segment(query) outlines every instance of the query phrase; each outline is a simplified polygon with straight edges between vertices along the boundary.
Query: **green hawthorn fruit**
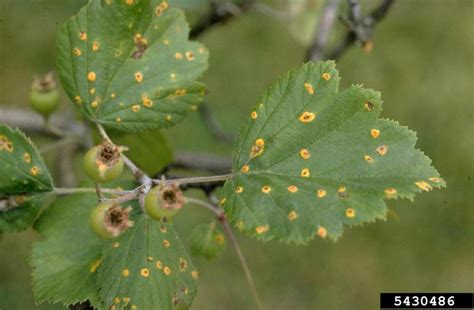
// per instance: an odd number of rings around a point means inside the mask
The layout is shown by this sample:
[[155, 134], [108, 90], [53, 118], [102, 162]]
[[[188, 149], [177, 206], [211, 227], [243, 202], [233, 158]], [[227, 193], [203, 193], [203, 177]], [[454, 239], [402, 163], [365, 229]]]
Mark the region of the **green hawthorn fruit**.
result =
[[123, 208], [119, 205], [114, 204], [110, 203], [101, 203], [95, 207], [91, 213], [90, 218], [90, 224], [93, 231], [99, 236], [104, 239], [109, 239], [117, 237], [125, 231], [130, 227], [133, 226], [133, 222], [129, 218], [129, 214], [132, 209], [131, 207]]
[[124, 165], [123, 161], [121, 157], [122, 148], [115, 145], [105, 140], [102, 144], [92, 147], [85, 155], [83, 164], [85, 172], [90, 178], [99, 183], [106, 183], [116, 179], [122, 174]]
[[153, 218], [157, 220], [161, 220], [165, 221], [169, 220], [175, 216], [180, 210], [183, 206], [185, 202], [184, 197], [178, 185], [173, 184], [171, 185], [162, 186], [160, 185], [155, 187], [150, 190], [145, 199], [145, 210], [148, 215]]
[[57, 85], [52, 73], [49, 73], [43, 77], [39, 78], [35, 78], [32, 85], [32, 89], [29, 96], [29, 100], [32, 107], [36, 111], [46, 117], [47, 117], [57, 109], [59, 102], [60, 97], [57, 89]]

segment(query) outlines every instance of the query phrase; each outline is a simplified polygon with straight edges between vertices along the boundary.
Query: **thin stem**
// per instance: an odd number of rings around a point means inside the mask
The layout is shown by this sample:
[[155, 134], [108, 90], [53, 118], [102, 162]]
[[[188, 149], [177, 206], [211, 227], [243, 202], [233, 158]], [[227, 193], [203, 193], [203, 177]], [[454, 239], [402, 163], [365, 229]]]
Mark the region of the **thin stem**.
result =
[[[168, 184], [177, 184], [179, 185], [193, 183], [197, 183], [216, 182], [225, 181], [231, 178], [234, 174], [227, 174], [223, 175], [207, 176], [194, 177], [182, 178], [178, 179], [166, 180], [165, 182]], [[155, 179], [152, 181], [156, 184], [160, 184], [164, 181], [156, 179]]]
[[[84, 193], [97, 193], [96, 188], [53, 188], [53, 193], [57, 195], [66, 195]], [[100, 191], [106, 194], [121, 195], [127, 195], [134, 192], [136, 190], [126, 191], [116, 189], [104, 188]]]
[[225, 216], [224, 211], [215, 205], [201, 200], [188, 197], [185, 197], [187, 201], [207, 209], [213, 213], [221, 224], [227, 237], [230, 241], [239, 259], [239, 261], [244, 271], [248, 286], [251, 291], [258, 309], [263, 309], [253, 278], [246, 260], [235, 236]]

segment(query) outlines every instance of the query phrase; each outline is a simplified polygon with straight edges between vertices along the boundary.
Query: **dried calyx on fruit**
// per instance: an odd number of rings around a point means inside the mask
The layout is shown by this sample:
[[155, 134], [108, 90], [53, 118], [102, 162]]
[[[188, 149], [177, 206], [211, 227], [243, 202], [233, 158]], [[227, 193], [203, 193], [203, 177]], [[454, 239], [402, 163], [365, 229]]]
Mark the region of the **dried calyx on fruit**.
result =
[[104, 183], [109, 182], [119, 177], [123, 171], [124, 164], [120, 154], [126, 149], [123, 147], [117, 146], [106, 140], [105, 140], [100, 144], [90, 149], [86, 154], [84, 160], [84, 169], [87, 175], [95, 181], [99, 183]]
[[174, 217], [178, 213], [185, 203], [185, 199], [179, 187], [179, 185], [175, 184], [169, 185], [159, 185], [150, 190], [145, 199], [145, 210], [148, 215], [153, 218], [159, 220], [167, 221]]
[[130, 212], [132, 211], [132, 207], [122, 208], [120, 205], [108, 203], [101, 203], [92, 211], [90, 219], [90, 223], [92, 228], [95, 233], [101, 237], [106, 239], [118, 237], [129, 228], [133, 226], [133, 221], [130, 220]]
[[35, 110], [46, 117], [56, 110], [59, 103], [59, 92], [57, 89], [57, 83], [52, 72], [50, 72], [44, 76], [40, 77], [35, 77], [32, 84], [32, 88], [29, 99], [32, 107]]

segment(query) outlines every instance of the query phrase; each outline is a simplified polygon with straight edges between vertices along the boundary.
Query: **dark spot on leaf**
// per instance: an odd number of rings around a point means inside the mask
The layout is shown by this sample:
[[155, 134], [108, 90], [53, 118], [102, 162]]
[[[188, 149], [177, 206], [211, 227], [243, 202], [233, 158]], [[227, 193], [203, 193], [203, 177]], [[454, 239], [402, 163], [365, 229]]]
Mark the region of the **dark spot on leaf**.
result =
[[142, 58], [143, 54], [144, 54], [148, 47], [146, 43], [140, 41], [136, 44], [137, 50], [133, 52], [132, 57], [132, 58], [137, 59], [138, 59]]
[[341, 198], [348, 198], [350, 195], [346, 192], [338, 192], [338, 196]]

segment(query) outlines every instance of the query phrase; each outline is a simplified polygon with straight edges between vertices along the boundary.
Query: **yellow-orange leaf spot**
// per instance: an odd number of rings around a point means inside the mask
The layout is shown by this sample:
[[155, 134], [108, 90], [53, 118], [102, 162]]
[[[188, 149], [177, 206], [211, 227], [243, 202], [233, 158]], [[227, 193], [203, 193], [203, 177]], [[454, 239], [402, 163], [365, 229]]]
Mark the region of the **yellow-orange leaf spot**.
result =
[[309, 177], [310, 175], [310, 170], [307, 168], [305, 168], [301, 170], [301, 177]]
[[372, 163], [373, 162], [373, 158], [369, 155], [365, 155], [364, 158], [367, 162]]
[[195, 59], [194, 55], [192, 51], [189, 51], [185, 53], [186, 57], [188, 61], [193, 61]]
[[148, 256], [147, 259], [147, 261], [152, 262], [153, 261], [153, 257], [152, 256]]
[[393, 196], [397, 194], [397, 190], [394, 188], [386, 188], [384, 191], [387, 196]]
[[153, 102], [152, 100], [148, 98], [146, 94], [142, 95], [142, 97], [143, 105], [148, 108], [152, 107], [153, 106]]
[[243, 173], [247, 173], [249, 170], [249, 165], [245, 165], [243, 166], [242, 166], [241, 170]]
[[299, 120], [300, 122], [307, 123], [312, 122], [316, 117], [316, 115], [314, 113], [305, 111], [300, 115]]
[[80, 96], [75, 96], [74, 99], [77, 104], [82, 104], [82, 100]]
[[355, 217], [355, 210], [352, 208], [347, 208], [345, 212], [346, 217], [351, 218]]
[[301, 149], [299, 153], [302, 158], [305, 159], [309, 159], [310, 157], [310, 152], [306, 149]]
[[371, 136], [374, 138], [378, 138], [380, 135], [380, 131], [377, 129], [372, 129], [371, 132]]
[[176, 74], [175, 73], [171, 73], [170, 75], [170, 79], [173, 81], [176, 81]]
[[163, 269], [163, 271], [165, 274], [166, 275], [170, 275], [172, 273], [171, 269], [167, 266], [166, 265]]
[[221, 206], [226, 202], [226, 197], [224, 197], [219, 201], [221, 202], [219, 202]]
[[155, 9], [155, 12], [157, 16], [163, 15], [161, 14], [168, 8], [168, 4], [165, 2], [160, 3]]
[[256, 118], [257, 120], [258, 115], [256, 111], [252, 111], [251, 114], [251, 118], [255, 120]]
[[162, 233], [166, 233], [167, 232], [167, 228], [164, 226], [162, 226], [161, 225], [160, 230]]
[[126, 0], [126, 4], [130, 6], [131, 5], [133, 5], [134, 1], [135, 0]]
[[96, 90], [95, 88], [91, 88], [89, 91], [89, 92], [91, 95], [95, 94]]
[[95, 51], [99, 50], [99, 46], [100, 46], [98, 42], [93, 42], [92, 47], [92, 51]]
[[374, 109], [374, 105], [371, 102], [367, 101], [364, 104], [364, 109], [365, 107], [366, 111], [370, 111], [369, 112], [373, 110]]
[[143, 80], [143, 74], [141, 72], [137, 72], [134, 74], [136, 82], [141, 83]]
[[168, 114], [168, 116], [167, 114], [165, 118], [167, 121], [171, 121], [172, 120], [172, 116]]
[[34, 166], [30, 169], [31, 174], [34, 176], [36, 176], [40, 171], [38, 167]]
[[257, 157], [263, 153], [265, 147], [265, 143], [263, 139], [262, 140], [261, 138], [256, 140], [254, 145], [252, 146], [250, 154], [251, 158]]
[[131, 299], [128, 297], [123, 297], [123, 301], [125, 304], [126, 306], [130, 301]]
[[386, 145], [382, 145], [378, 147], [377, 147], [376, 151], [379, 155], [383, 156], [387, 153], [388, 149], [388, 146]]
[[29, 153], [25, 152], [23, 156], [23, 159], [26, 163], [30, 164], [31, 162], [31, 155]]
[[288, 187], [287, 190], [292, 193], [296, 193], [298, 190], [297, 186], [293, 185], [292, 185]]
[[164, 239], [163, 242], [163, 246], [167, 248], [170, 246], [170, 242], [168, 240]]
[[244, 189], [242, 186], [238, 186], [235, 188], [235, 192], [238, 193], [242, 193]]
[[95, 261], [91, 264], [90, 269], [90, 273], [94, 273], [99, 268], [101, 264], [101, 260], [100, 259]]
[[114, 301], [115, 304], [117, 304], [121, 302], [121, 298], [119, 297], [115, 297], [113, 301]]
[[180, 257], [179, 260], [179, 269], [181, 272], [185, 271], [188, 265], [186, 260], [184, 258]]
[[175, 58], [178, 59], [183, 59], [183, 57], [182, 53], [181, 53], [177, 52], [179, 53], [175, 53]]
[[323, 79], [327, 81], [331, 78], [331, 75], [328, 73], [323, 73], [322, 76]]
[[122, 272], [122, 276], [127, 277], [130, 275], [130, 271], [127, 269], [123, 269]]
[[87, 79], [92, 82], [96, 80], [96, 73], [94, 72], [89, 72], [87, 76]]
[[427, 191], [427, 192], [431, 190], [432, 190], [432, 186], [428, 183], [424, 181], [417, 181], [419, 182], [415, 182], [415, 185], [422, 190]]
[[118, 248], [120, 244], [118, 243], [120, 242], [114, 242], [112, 245], [113, 248]]
[[204, 54], [206, 50], [202, 47], [201, 46], [198, 50], [200, 54]]
[[136, 113], [140, 111], [140, 105], [133, 105], [132, 108], [131, 108], [134, 113]]
[[198, 272], [194, 270], [194, 271], [191, 272], [191, 276], [195, 279], [199, 278], [198, 277]]
[[162, 269], [163, 267], [163, 266], [162, 262], [158, 260], [156, 263], [156, 267], [159, 269]]
[[327, 193], [326, 190], [322, 189], [319, 189], [317, 192], [317, 196], [318, 198], [322, 198], [326, 196]]
[[121, 123], [122, 121], [123, 120], [119, 117], [118, 117], [114, 120], [118, 123]]
[[269, 230], [269, 226], [267, 225], [262, 225], [264, 226], [259, 226], [255, 228], [255, 230], [257, 234], [261, 234], [267, 232]]
[[346, 191], [346, 187], [341, 185], [338, 189], [338, 192], [341, 193]]
[[147, 268], [142, 268], [140, 272], [141, 276], [145, 277], [149, 277], [149, 269]]
[[288, 220], [293, 221], [297, 219], [298, 217], [297, 213], [295, 211], [291, 211], [288, 215], [287, 218], [288, 216]]
[[221, 234], [219, 234], [215, 236], [215, 239], [216, 243], [220, 244], [224, 244], [225, 239], [223, 235]]
[[6, 136], [0, 135], [0, 151], [2, 151], [4, 149], [8, 152], [12, 153], [14, 148], [12, 143], [11, 142]]
[[92, 108], [96, 108], [99, 104], [100, 103], [96, 100], [95, 100], [91, 102], [91, 106]]
[[304, 83], [304, 86], [307, 92], [312, 95], [313, 93], [314, 95], [314, 88], [312, 84], [308, 83]]
[[83, 41], [87, 40], [87, 33], [85, 32], [80, 32], [79, 35], [79, 39]]
[[131, 305], [131, 310], [137, 310], [137, 306], [135, 305]]
[[263, 186], [261, 190], [262, 192], [267, 194], [271, 192], [271, 187], [269, 186]]
[[432, 177], [427, 179], [429, 179], [429, 180], [435, 183], [440, 183], [441, 181], [441, 179], [437, 177]]
[[169, 45], [170, 43], [171, 42], [167, 39], [166, 39], [163, 41], [164, 45]]
[[112, 92], [110, 96], [112, 99], [116, 98], [116, 93], [114, 92], [113, 93]]
[[73, 54], [76, 56], [81, 56], [82, 53], [80, 49], [76, 48], [73, 49]]
[[318, 236], [322, 238], [326, 238], [327, 234], [327, 232], [326, 228], [322, 227], [321, 225], [319, 228], [318, 226], [317, 232]]

